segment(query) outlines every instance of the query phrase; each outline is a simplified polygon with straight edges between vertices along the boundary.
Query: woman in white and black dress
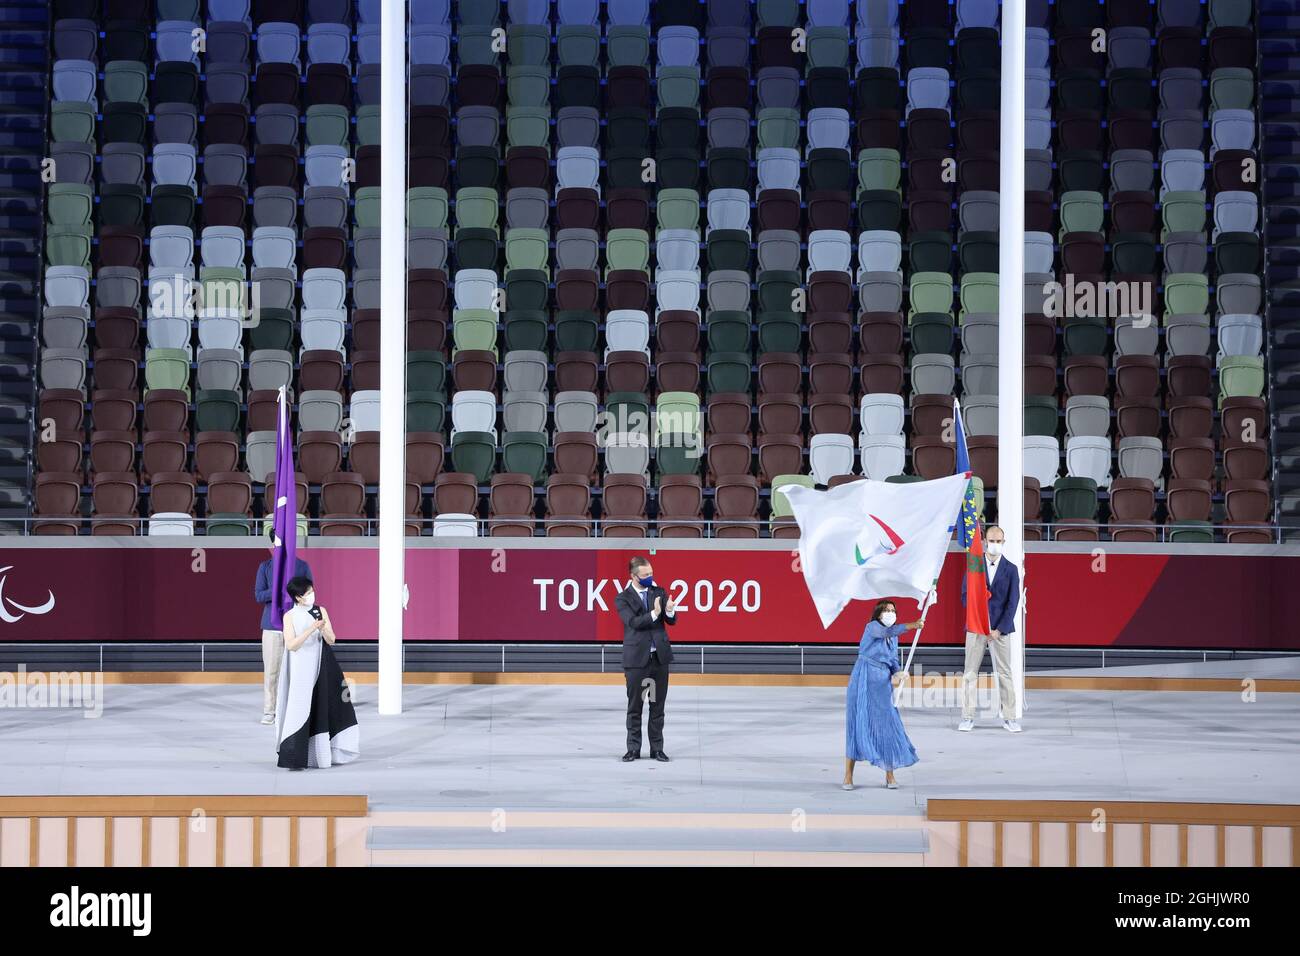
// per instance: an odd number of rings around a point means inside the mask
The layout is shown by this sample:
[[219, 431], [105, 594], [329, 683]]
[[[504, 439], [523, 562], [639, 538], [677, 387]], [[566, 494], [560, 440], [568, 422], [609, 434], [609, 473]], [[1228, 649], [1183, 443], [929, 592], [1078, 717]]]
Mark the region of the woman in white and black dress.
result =
[[315, 605], [315, 591], [311, 579], [299, 576], [289, 581], [285, 589], [295, 604], [283, 617], [285, 653], [278, 684], [277, 729], [278, 767], [294, 770], [323, 767], [350, 762], [359, 755], [359, 729], [347, 685], [332, 650], [335, 638], [328, 613]]

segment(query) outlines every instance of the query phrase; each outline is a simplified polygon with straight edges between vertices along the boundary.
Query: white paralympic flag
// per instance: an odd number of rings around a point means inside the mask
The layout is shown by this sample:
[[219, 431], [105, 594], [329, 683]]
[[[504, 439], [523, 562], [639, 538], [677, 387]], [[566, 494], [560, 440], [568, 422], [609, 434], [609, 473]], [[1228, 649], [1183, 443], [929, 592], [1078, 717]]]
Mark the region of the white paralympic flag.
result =
[[923, 600], [937, 579], [968, 482], [968, 476], [960, 474], [933, 480], [909, 483], [892, 483], [869, 480], [853, 481], [823, 492], [800, 486], [784, 486], [775, 493], [785, 493], [801, 532], [799, 551], [805, 582], [824, 626], [829, 627], [850, 600], [895, 597]]

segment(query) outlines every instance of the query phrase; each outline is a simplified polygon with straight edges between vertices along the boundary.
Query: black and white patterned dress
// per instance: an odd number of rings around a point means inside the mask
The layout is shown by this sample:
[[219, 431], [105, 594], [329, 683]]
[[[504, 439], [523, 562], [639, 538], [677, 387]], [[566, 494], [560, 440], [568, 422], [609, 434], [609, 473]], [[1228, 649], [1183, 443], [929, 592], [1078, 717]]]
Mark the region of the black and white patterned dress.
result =
[[[315, 632], [295, 651], [285, 650], [278, 686], [277, 735], [278, 766], [284, 768], [320, 768], [349, 762], [359, 757], [359, 728], [348, 688], [330, 645], [321, 640], [319, 632]], [[289, 611], [295, 633], [300, 634], [314, 624], [311, 613], [300, 605]]]

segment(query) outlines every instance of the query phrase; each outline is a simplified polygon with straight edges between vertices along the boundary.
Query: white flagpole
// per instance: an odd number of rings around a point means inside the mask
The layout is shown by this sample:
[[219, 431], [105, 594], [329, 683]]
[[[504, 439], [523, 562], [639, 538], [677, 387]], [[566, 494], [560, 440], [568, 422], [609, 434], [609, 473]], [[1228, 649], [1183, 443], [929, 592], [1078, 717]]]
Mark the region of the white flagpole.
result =
[[914, 631], [914, 634], [902, 672], [904, 676], [903, 681], [895, 688], [893, 702], [895, 707], [897, 708], [904, 687], [910, 674], [910, 667], [919, 638], [924, 628], [924, 623], [928, 614], [929, 607], [931, 607], [930, 596], [937, 593], [933, 588], [925, 597], [921, 605], [921, 616], [922, 626]]
[[381, 715], [399, 715], [402, 711], [403, 651], [403, 608], [405, 531], [406, 347], [406, 256], [407, 48], [407, 5], [405, 0], [384, 0], [380, 19], [381, 65], [381, 127], [384, 146], [381, 152], [380, 182], [382, 187], [380, 229], [381, 302], [380, 345], [380, 428], [381, 432], [378, 507], [378, 710]]
[[[1025, 0], [1004, 0], [1001, 12], [1001, 109], [1000, 124], [999, 293], [998, 454], [999, 486], [997, 490], [998, 518], [1005, 535], [1004, 558], [1018, 562], [1024, 573], [1023, 501], [1024, 285], [1026, 6]], [[1018, 613], [1016, 633], [1007, 637], [1011, 659], [1012, 680], [1017, 689], [1015, 718], [1019, 718], [1024, 705], [1024, 617]]]

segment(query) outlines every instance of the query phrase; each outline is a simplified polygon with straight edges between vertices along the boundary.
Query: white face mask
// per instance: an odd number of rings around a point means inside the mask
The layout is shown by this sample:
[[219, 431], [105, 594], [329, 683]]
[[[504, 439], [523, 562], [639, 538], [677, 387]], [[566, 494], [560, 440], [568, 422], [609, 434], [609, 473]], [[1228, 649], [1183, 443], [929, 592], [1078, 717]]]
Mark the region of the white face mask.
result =
[[987, 549], [989, 555], [996, 558], [1001, 555], [1003, 548], [1003, 544], [1000, 542], [988, 542]]
[[305, 609], [310, 610], [315, 606], [315, 595], [314, 590], [306, 593], [302, 598], [302, 605]]
[[887, 627], [891, 627], [896, 623], [897, 617], [896, 613], [891, 611], [885, 611], [880, 618], [880, 622]]

